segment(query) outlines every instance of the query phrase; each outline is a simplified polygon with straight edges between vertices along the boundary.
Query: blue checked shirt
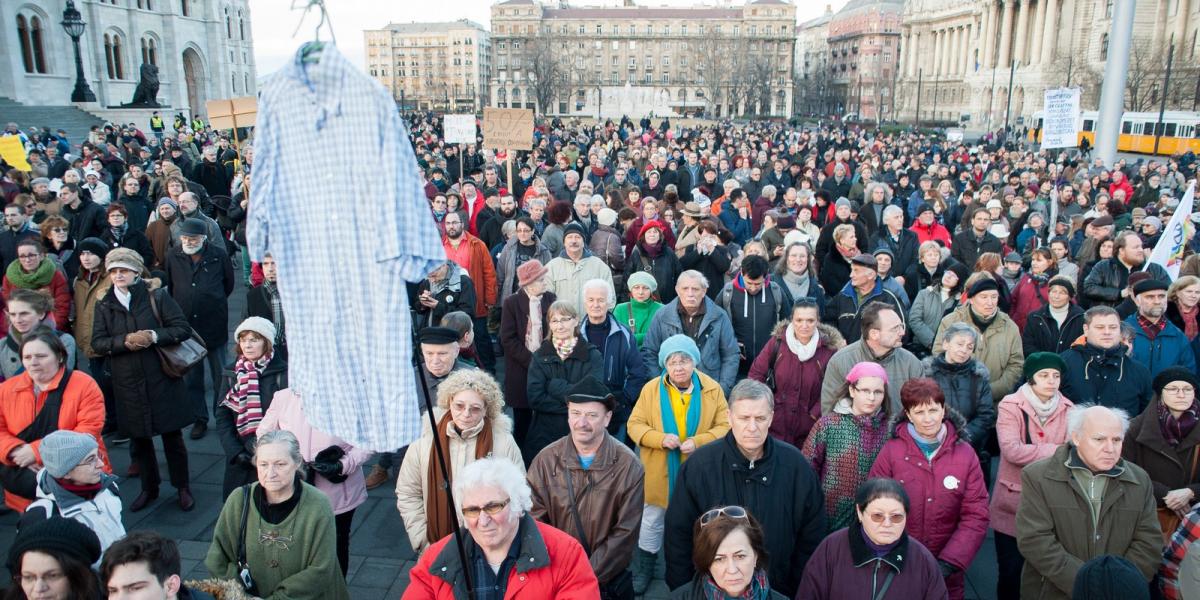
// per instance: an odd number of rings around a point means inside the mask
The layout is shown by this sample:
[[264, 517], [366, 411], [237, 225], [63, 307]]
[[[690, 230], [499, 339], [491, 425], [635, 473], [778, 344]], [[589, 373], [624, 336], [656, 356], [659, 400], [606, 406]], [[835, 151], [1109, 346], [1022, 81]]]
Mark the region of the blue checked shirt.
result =
[[412, 357], [411, 326], [405, 282], [419, 280], [446, 257], [424, 195], [422, 176], [404, 124], [388, 91], [354, 67], [331, 45], [325, 45], [317, 63], [303, 64], [299, 50], [292, 63], [267, 78], [258, 101], [254, 174], [246, 235], [251, 257], [259, 262], [268, 251], [278, 263], [278, 287], [287, 317], [290, 385], [304, 398], [304, 409], [316, 427], [362, 448], [388, 452], [418, 439], [421, 429]]

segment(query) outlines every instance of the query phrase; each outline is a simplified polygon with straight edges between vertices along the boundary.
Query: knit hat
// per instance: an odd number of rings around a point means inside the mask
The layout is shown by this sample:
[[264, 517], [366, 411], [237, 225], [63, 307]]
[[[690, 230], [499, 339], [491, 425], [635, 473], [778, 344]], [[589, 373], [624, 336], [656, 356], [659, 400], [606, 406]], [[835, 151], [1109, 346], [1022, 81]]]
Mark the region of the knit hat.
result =
[[137, 252], [127, 248], [114, 248], [107, 253], [105, 260], [105, 265], [106, 271], [110, 271], [116, 268], [122, 268], [127, 269], [139, 274], [145, 270], [143, 259]]
[[1114, 555], [1102, 555], [1085, 562], [1077, 572], [1072, 591], [1072, 598], [1086, 598], [1090, 600], [1149, 600], [1150, 596], [1146, 581], [1137, 568], [1125, 558]]
[[1000, 200], [993, 198], [987, 202], [986, 207], [988, 209], [1002, 209], [1003, 206]]
[[855, 364], [847, 374], [846, 377], [847, 383], [856, 384], [862, 377], [874, 377], [882, 379], [886, 386], [888, 381], [888, 377], [884, 368], [877, 363], [866, 361]]
[[781, 230], [790, 230], [795, 228], [796, 224], [796, 218], [790, 215], [781, 215], [777, 221], [776, 225], [776, 229]]
[[1176, 366], [1167, 368], [1162, 371], [1155, 376], [1152, 383], [1152, 387], [1157, 395], [1161, 396], [1162, 390], [1171, 383], [1177, 381], [1185, 382], [1191, 385], [1195, 389], [1200, 389], [1196, 374], [1185, 368]]
[[104, 241], [96, 237], [88, 237], [79, 242], [76, 249], [79, 252], [87, 251], [95, 255], [103, 260], [109, 251], [109, 247]]
[[1132, 289], [1140, 282], [1150, 279], [1152, 275], [1145, 271], [1135, 271], [1137, 272], [1130, 273], [1127, 279], [1127, 287]]
[[543, 265], [539, 259], [530, 259], [523, 263], [516, 271], [519, 287], [524, 287], [532, 283], [542, 277], [548, 272], [548, 268]]
[[658, 354], [658, 363], [661, 368], [665, 368], [665, 364], [668, 358], [673, 354], [681, 352], [687, 354], [698, 367], [700, 363], [700, 351], [695, 341], [686, 335], [682, 334], [675, 334], [662, 342]]
[[1035, 352], [1026, 357], [1023, 367], [1023, 375], [1026, 380], [1032, 380], [1034, 374], [1044, 369], [1050, 368], [1058, 370], [1060, 374], [1065, 373], [1066, 369], [1066, 363], [1059, 355], [1051, 352]]
[[1074, 283], [1069, 277], [1061, 276], [1054, 276], [1048, 283], [1048, 287], [1060, 286], [1067, 290], [1068, 294], [1073, 299], [1076, 295], [1076, 288]]
[[848, 198], [844, 197], [839, 197], [835, 204], [835, 209], [839, 209], [843, 207], [852, 208], [851, 202]]
[[919, 206], [917, 210], [917, 217], [919, 217], [926, 212], [936, 212], [934, 208], [930, 204], [926, 203]]
[[1153, 216], [1149, 216], [1144, 219], [1142, 225], [1153, 225], [1157, 231], [1162, 229], [1162, 221], [1157, 217]]
[[70, 430], [57, 430], [44, 437], [40, 445], [40, 453], [44, 467], [50, 476], [56, 478], [62, 478], [73, 469], [79, 465], [88, 454], [98, 448], [98, 444], [95, 438], [91, 435]]
[[563, 231], [563, 238], [565, 239], [568, 235], [577, 234], [585, 239], [587, 237], [582, 225], [577, 222], [572, 221], [564, 226]]
[[1022, 263], [1022, 256], [1018, 253], [1014, 251], [1010, 253], [1004, 257], [1003, 262], [1007, 263], [1010, 262]]
[[579, 403], [598, 402], [603, 403], [607, 411], [614, 411], [616, 404], [616, 400], [609, 387], [593, 375], [588, 375], [568, 389], [565, 398], [567, 403]]
[[1168, 283], [1163, 281], [1151, 278], [1136, 283], [1133, 287], [1133, 292], [1135, 296], [1151, 291], [1167, 291], [1169, 287]]
[[273, 342], [276, 337], [276, 327], [272, 322], [262, 317], [255, 316], [251, 316], [242, 321], [235, 330], [235, 334], [234, 339], [237, 340], [243, 332], [248, 331], [256, 333], [269, 342]]
[[968, 298], [972, 298], [978, 294], [985, 291], [995, 291], [999, 292], [999, 284], [991, 277], [982, 277], [972, 285], [968, 291]]
[[627, 286], [631, 289], [637, 285], [643, 285], [649, 288], [652, 293], [656, 292], [658, 285], [656, 279], [649, 273], [642, 271], [635, 271], [627, 280]]
[[598, 211], [596, 215], [597, 220], [600, 225], [608, 226], [612, 226], [616, 223], [618, 216], [617, 212], [609, 208], [605, 207]]
[[1140, 217], [1144, 218], [1147, 216], [1147, 212], [1145, 208], [1141, 207], [1136, 207], [1131, 210], [1131, 214], [1134, 219]]
[[179, 208], [178, 204], [174, 200], [169, 197], [162, 197], [156, 205], [156, 209], [160, 207], [165, 204], [170, 206], [178, 212]]
[[180, 228], [180, 235], [187, 236], [207, 236], [208, 230], [204, 222], [199, 219], [193, 218], [188, 218], [183, 221]]
[[11, 573], [18, 573], [20, 569], [20, 562], [24, 554], [29, 551], [51, 551], [71, 557], [86, 565], [92, 565], [101, 558], [101, 545], [97, 536], [89, 527], [74, 519], [59, 517], [53, 517], [19, 529], [16, 539], [10, 548], [7, 565]]

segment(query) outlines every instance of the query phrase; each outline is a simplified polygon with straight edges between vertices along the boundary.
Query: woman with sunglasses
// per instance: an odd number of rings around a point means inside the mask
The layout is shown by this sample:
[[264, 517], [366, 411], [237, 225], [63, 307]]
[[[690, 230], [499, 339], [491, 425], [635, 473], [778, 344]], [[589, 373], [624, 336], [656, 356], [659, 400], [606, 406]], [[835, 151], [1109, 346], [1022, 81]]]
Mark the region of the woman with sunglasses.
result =
[[39, 226], [41, 233], [41, 241], [46, 251], [46, 258], [54, 262], [65, 274], [68, 280], [73, 280], [78, 271], [78, 256], [76, 256], [76, 240], [71, 237], [69, 221], [58, 215], [49, 215]]
[[988, 495], [978, 457], [965, 433], [966, 425], [962, 416], [952, 408], [947, 407], [945, 395], [937, 382], [929, 378], [913, 378], [901, 387], [901, 403], [903, 411], [894, 422], [891, 439], [885, 443], [868, 476], [897, 479], [912, 498], [927, 499], [914, 505], [907, 521], [907, 531], [936, 557], [950, 598], [960, 600], [964, 597], [965, 573], [985, 538], [989, 526]]
[[692, 581], [672, 593], [672, 598], [683, 600], [706, 600], [712, 598], [732, 598], [748, 600], [785, 600], [785, 596], [771, 589], [768, 581], [765, 536], [757, 520], [741, 506], [725, 506], [708, 511], [698, 519], [693, 528], [693, 560], [697, 572]]
[[901, 484], [892, 479], [870, 479], [858, 487], [854, 497], [856, 522], [828, 536], [816, 549], [806, 566], [796, 598], [811, 600], [905, 598], [928, 600], [945, 600], [948, 596], [946, 586], [940, 572], [938, 562], [925, 546], [905, 531], [910, 507], [909, 496]]

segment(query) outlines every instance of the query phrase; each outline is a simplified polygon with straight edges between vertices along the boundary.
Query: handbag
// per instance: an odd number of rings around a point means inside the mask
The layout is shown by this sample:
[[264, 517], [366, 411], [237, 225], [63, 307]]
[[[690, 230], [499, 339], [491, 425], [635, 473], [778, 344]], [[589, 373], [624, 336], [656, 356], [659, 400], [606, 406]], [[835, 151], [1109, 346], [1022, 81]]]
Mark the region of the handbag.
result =
[[776, 343], [771, 355], [768, 368], [765, 374], [763, 383], [774, 392], [776, 391], [775, 370], [775, 364], [777, 360], [780, 346], [784, 342], [782, 337], [774, 339]]
[[[189, 325], [190, 337], [177, 344], [155, 345], [155, 350], [159, 356], [162, 370], [169, 378], [182, 378], [190, 368], [204, 360], [208, 353], [200, 335]], [[152, 311], [156, 321], [160, 326], [164, 326], [155, 298], [156, 291], [150, 291], [148, 295]]]
[[[1180, 525], [1182, 521], [1181, 517], [1174, 511], [1169, 508], [1163, 507], [1157, 508], [1157, 515], [1164, 541], [1164, 543], [1169, 543], [1173, 535]], [[1200, 445], [1193, 447], [1191, 466], [1189, 481], [1194, 481], [1197, 474], [1198, 461], [1200, 461]]]
[[250, 504], [253, 502], [251, 484], [242, 485], [243, 497], [243, 506], [241, 514], [236, 560], [237, 580], [245, 592], [257, 596], [258, 592], [246, 559], [246, 536]]

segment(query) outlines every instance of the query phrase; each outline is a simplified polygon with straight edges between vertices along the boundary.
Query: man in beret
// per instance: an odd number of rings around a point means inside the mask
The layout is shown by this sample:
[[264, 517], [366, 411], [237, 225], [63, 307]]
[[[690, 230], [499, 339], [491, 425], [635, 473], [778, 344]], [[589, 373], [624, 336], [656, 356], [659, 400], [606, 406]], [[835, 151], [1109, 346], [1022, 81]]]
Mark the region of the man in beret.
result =
[[537, 520], [551, 525], [571, 535], [582, 544], [606, 598], [633, 598], [632, 576], [629, 570], [640, 530], [644, 498], [644, 469], [634, 453], [607, 432], [616, 404], [616, 398], [604, 382], [589, 375], [567, 390], [566, 405], [570, 434], [554, 442], [539, 452], [530, 465], [528, 477], [533, 493], [530, 514]]
[[977, 331], [978, 337], [973, 355], [989, 369], [992, 398], [1002, 398], [1011, 393], [1021, 379], [1024, 360], [1021, 335], [1014, 321], [1006, 314], [999, 310], [1000, 284], [993, 277], [984, 275], [969, 283], [967, 290], [968, 301], [943, 318], [932, 347], [940, 351], [947, 328], [954, 323], [964, 323]]
[[1082, 283], [1082, 295], [1086, 305], [1093, 306], [1100, 305], [1115, 306], [1132, 293], [1127, 287], [1127, 281], [1132, 271], [1143, 270], [1151, 274], [1153, 279], [1168, 282], [1172, 280], [1161, 265], [1154, 263], [1146, 264], [1145, 253], [1141, 238], [1134, 231], [1124, 231], [1115, 238], [1114, 257], [1098, 261]]
[[1126, 318], [1125, 322], [1133, 326], [1134, 336], [1132, 357], [1147, 367], [1152, 377], [1165, 369], [1178, 366], [1193, 371], [1197, 368], [1191, 344], [1182, 330], [1166, 318], [1168, 282], [1149, 278], [1133, 286], [1134, 301], [1137, 306], [1137, 313]]
[[871, 302], [881, 302], [895, 308], [902, 317], [907, 314], [907, 303], [891, 289], [885, 288], [877, 270], [877, 262], [873, 255], [860, 254], [850, 259], [850, 276], [845, 286], [830, 299], [826, 307], [827, 319], [834, 320], [839, 331], [849, 344], [856, 341], [861, 337], [862, 310]]

